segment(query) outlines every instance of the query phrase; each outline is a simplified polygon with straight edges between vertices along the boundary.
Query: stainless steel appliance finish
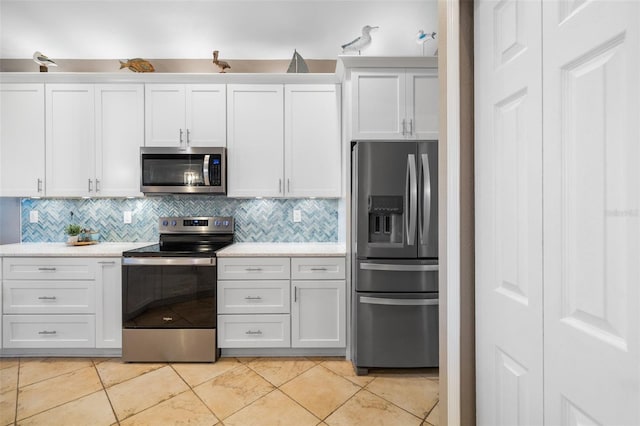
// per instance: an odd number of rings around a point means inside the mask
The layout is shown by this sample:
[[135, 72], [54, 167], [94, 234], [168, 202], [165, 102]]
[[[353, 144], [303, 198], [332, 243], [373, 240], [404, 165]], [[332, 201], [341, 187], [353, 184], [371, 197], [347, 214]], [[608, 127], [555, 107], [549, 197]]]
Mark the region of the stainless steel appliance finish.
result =
[[353, 186], [352, 211], [352, 263], [353, 293], [352, 326], [354, 343], [352, 357], [357, 374], [366, 374], [369, 368], [438, 367], [438, 252], [437, 141], [394, 142], [378, 141], [358, 141], [353, 144], [352, 160]]
[[226, 147], [190, 147], [186, 148], [172, 147], [142, 147], [140, 151], [141, 155], [141, 193], [189, 193], [226, 194]]
[[164, 217], [159, 219], [160, 239], [158, 244], [124, 252], [122, 261], [123, 317], [123, 360], [130, 362], [213, 362], [217, 359], [216, 328], [217, 323], [216, 298], [216, 251], [232, 243], [234, 222], [232, 217]]

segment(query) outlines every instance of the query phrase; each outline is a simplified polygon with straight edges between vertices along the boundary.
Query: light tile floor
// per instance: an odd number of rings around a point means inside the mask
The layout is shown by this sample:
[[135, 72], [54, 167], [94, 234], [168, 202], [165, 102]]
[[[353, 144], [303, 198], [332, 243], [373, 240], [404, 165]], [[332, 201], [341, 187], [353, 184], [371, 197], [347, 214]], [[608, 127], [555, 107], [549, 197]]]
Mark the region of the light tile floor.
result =
[[355, 376], [351, 364], [341, 358], [301, 357], [297, 358], [224, 358], [213, 364], [126, 364], [117, 359], [63, 358], [0, 358], [0, 425], [117, 425], [130, 426], [138, 425], [281, 426], [327, 425], [332, 426], [378, 425], [389, 426], [438, 426], [438, 369], [410, 370], [373, 370], [369, 376]]

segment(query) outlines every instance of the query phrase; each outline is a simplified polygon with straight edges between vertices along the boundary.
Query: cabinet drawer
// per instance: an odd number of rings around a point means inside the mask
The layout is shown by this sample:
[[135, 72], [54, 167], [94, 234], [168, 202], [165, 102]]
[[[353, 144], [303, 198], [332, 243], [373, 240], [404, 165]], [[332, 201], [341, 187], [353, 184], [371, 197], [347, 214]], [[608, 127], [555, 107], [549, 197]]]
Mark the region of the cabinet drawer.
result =
[[219, 348], [235, 348], [290, 347], [290, 316], [287, 314], [274, 314], [270, 315], [218, 315], [218, 324]]
[[10, 279], [39, 280], [95, 280], [95, 261], [90, 259], [64, 258], [5, 258], [3, 264], [3, 279]]
[[223, 280], [235, 279], [240, 280], [257, 280], [262, 279], [266, 280], [271, 279], [290, 279], [290, 262], [289, 258], [269, 258], [218, 258], [218, 279]]
[[95, 347], [95, 319], [93, 315], [3, 315], [3, 348], [82, 348]]
[[345, 257], [323, 257], [317, 258], [309, 257], [291, 258], [291, 278], [294, 279], [345, 279]]
[[3, 284], [3, 313], [8, 314], [34, 313], [51, 314], [95, 313], [95, 282], [91, 281], [33, 281], [5, 280]]
[[222, 314], [239, 313], [251, 314], [256, 313], [290, 313], [290, 284], [288, 280], [275, 280], [245, 281], [242, 280], [238, 281], [218, 281], [218, 313]]

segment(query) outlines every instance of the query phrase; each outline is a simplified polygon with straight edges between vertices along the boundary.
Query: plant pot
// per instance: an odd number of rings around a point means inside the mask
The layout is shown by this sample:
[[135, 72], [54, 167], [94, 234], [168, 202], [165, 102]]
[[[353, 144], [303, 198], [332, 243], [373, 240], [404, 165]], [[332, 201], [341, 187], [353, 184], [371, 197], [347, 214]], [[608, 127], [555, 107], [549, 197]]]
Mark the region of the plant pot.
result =
[[68, 236], [67, 241], [68, 244], [74, 244], [78, 242], [78, 235], [74, 235], [76, 236]]

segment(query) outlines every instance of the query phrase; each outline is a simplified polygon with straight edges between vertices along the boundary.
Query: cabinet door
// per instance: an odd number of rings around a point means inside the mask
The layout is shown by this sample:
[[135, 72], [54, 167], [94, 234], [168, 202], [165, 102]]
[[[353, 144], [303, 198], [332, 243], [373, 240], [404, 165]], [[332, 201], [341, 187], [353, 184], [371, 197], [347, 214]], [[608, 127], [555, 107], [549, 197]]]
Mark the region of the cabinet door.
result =
[[200, 146], [207, 146], [226, 147], [226, 87], [223, 83], [218, 85], [208, 84], [202, 85], [186, 85], [186, 129], [187, 133], [185, 137], [186, 144], [193, 147]]
[[291, 339], [292, 347], [345, 347], [346, 324], [345, 319], [345, 280], [330, 280], [304, 281], [292, 280], [292, 295], [293, 299], [291, 312], [292, 334]]
[[437, 68], [417, 71], [407, 71], [406, 78], [406, 87], [407, 107], [406, 116], [408, 121], [407, 126], [407, 131], [409, 138], [423, 140], [438, 140], [438, 129], [439, 121], [438, 117], [439, 105], [439, 85]]
[[341, 193], [340, 93], [337, 85], [286, 85], [285, 90], [285, 195], [291, 197], [339, 197]]
[[27, 197], [44, 195], [45, 159], [44, 84], [1, 84], [0, 92], [0, 196]]
[[406, 139], [405, 88], [405, 70], [382, 69], [374, 71], [356, 71], [352, 73], [352, 91], [353, 95], [352, 139]]
[[87, 84], [46, 84], [46, 156], [47, 196], [89, 196], [94, 195], [94, 177], [95, 173], [94, 160], [95, 123], [94, 110], [94, 86]]
[[284, 195], [283, 168], [283, 147], [284, 143], [283, 120], [283, 85], [228, 85], [227, 111], [228, 115], [227, 127], [228, 131], [227, 151], [228, 161], [228, 197], [276, 197]]
[[145, 146], [167, 146], [171, 147], [185, 145], [186, 137], [185, 114], [185, 90], [184, 85], [166, 84], [146, 84], [145, 89]]
[[95, 86], [96, 106], [96, 175], [95, 187], [96, 195], [108, 197], [123, 196], [141, 196], [140, 189], [140, 147], [144, 145], [144, 92], [143, 85], [137, 84], [112, 84]]
[[96, 348], [121, 348], [122, 344], [122, 290], [121, 285], [122, 279], [120, 258], [105, 258], [97, 261], [98, 265], [96, 284]]

